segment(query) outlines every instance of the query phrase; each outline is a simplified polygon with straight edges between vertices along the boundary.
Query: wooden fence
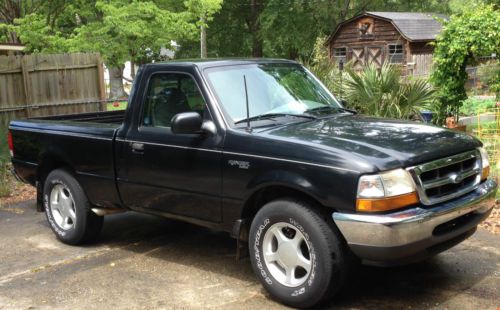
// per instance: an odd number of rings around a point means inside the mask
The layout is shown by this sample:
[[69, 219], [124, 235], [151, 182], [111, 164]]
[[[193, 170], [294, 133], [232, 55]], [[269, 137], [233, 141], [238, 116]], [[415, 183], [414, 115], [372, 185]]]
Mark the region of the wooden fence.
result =
[[88, 54], [79, 53], [75, 54], [28, 55], [20, 56], [0, 56], [0, 125], [8, 124], [9, 120], [30, 117], [98, 111], [103, 109], [106, 96], [102, 61], [99, 54]]

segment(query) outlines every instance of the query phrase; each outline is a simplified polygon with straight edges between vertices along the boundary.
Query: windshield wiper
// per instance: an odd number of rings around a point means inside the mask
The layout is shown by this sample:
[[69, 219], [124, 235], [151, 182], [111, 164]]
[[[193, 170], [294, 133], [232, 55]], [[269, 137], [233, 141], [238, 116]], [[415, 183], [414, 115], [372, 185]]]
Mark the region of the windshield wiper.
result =
[[348, 109], [343, 107], [325, 106], [320, 106], [322, 107], [318, 107], [306, 110], [305, 112], [307, 113], [314, 112], [329, 111], [333, 110], [337, 111], [348, 112], [353, 114], [357, 114], [358, 112], [354, 110]]
[[290, 117], [294, 117], [311, 119], [313, 120], [318, 118], [316, 117], [311, 115], [305, 114], [282, 113], [270, 113], [266, 114], [263, 114], [239, 120], [240, 121], [235, 122], [235, 124], [239, 124], [244, 122], [253, 121], [276, 118], [277, 117], [285, 117], [289, 116]]

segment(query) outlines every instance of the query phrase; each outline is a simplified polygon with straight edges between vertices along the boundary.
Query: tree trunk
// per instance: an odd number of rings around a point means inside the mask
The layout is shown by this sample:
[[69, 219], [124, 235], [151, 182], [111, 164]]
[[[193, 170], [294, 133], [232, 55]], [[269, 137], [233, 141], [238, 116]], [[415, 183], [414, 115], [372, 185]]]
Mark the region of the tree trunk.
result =
[[131, 78], [134, 79], [135, 79], [136, 72], [135, 65], [134, 61], [131, 61]]
[[289, 51], [289, 59], [294, 60], [296, 60], [298, 58], [299, 54], [297, 49], [295, 48], [291, 48]]
[[109, 99], [118, 99], [125, 98], [129, 95], [125, 92], [123, 84], [123, 75], [124, 65], [122, 65], [118, 67], [112, 67], [108, 68], [109, 76], [110, 82], [109, 80], [110, 88]]
[[207, 37], [205, 21], [205, 17], [203, 15], [201, 18], [201, 24], [202, 24], [200, 28], [201, 32], [200, 44], [201, 52], [201, 58], [207, 58]]
[[250, 29], [252, 36], [252, 57], [263, 57], [263, 44], [262, 40], [260, 36], [260, 22], [259, 18], [261, 11], [261, 5], [262, 0], [251, 0], [251, 16]]

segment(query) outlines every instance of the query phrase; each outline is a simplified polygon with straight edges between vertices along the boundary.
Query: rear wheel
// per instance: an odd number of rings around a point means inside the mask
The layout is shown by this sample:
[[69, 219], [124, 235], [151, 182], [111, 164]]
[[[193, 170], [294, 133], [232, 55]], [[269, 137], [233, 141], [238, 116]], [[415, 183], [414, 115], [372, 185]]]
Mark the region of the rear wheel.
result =
[[91, 211], [91, 206], [81, 186], [71, 174], [65, 170], [58, 169], [51, 172], [47, 177], [44, 185], [43, 198], [45, 211], [48, 222], [58, 239], [67, 244], [75, 245], [90, 241], [96, 238], [100, 232], [103, 224], [103, 217], [98, 216]]
[[337, 231], [326, 222], [321, 215], [304, 202], [288, 199], [281, 199], [270, 202], [260, 209], [251, 224], [249, 249], [252, 267], [265, 288], [274, 298], [283, 303], [295, 307], [311, 307], [332, 296], [344, 282], [348, 268], [348, 251]]

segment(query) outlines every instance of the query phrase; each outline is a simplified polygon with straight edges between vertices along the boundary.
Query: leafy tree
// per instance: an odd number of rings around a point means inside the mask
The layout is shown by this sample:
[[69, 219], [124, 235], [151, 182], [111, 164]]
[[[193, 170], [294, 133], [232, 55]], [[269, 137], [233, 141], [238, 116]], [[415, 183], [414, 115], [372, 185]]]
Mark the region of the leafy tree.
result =
[[221, 9], [222, 0], [186, 0], [185, 5], [190, 13], [194, 15], [195, 19], [197, 20], [196, 24], [200, 29], [200, 38], [201, 58], [207, 58], [207, 35], [206, 30], [208, 26], [207, 23], [213, 20], [213, 14], [214, 14]]
[[170, 11], [166, 2], [143, 1], [133, 0], [89, 1], [82, 0], [73, 2], [62, 16], [52, 24], [46, 22], [46, 16], [41, 13], [33, 13], [15, 21], [17, 25], [13, 28], [30, 51], [37, 52], [84, 52], [89, 51], [100, 52], [110, 72], [111, 98], [125, 97], [122, 82], [124, 63], [129, 60], [136, 63], [150, 61], [158, 56], [159, 51], [162, 46], [170, 46], [170, 41], [182, 37], [187, 37], [193, 39], [196, 32], [196, 26], [190, 22], [193, 14], [185, 10], [177, 12]]
[[191, 18], [187, 12], [174, 13], [166, 9], [159, 8], [154, 2], [126, 1], [114, 1], [108, 2], [98, 1], [95, 6], [102, 14], [102, 19], [82, 26], [75, 29], [75, 34], [68, 40], [70, 44], [69, 51], [95, 51], [101, 53], [110, 73], [110, 98], [117, 98], [125, 96], [121, 80], [125, 61], [130, 60], [137, 64], [152, 58], [159, 51], [162, 46], [170, 46], [170, 41], [180, 36], [191, 36], [197, 29], [187, 21]]
[[[13, 25], [15, 20], [30, 14], [41, 12], [45, 12], [46, 23], [53, 25], [59, 16], [65, 9], [68, 3], [67, 1], [61, 0], [43, 1], [45, 0], [27, 0], [23, 1], [19, 0], [2, 0], [0, 3], [0, 18], [6, 25]], [[0, 27], [0, 38], [3, 36], [9, 43], [20, 43], [18, 35], [14, 29], [4, 25]]]
[[440, 114], [453, 113], [458, 116], [458, 111], [463, 102], [467, 97], [465, 86], [468, 77], [465, 70], [467, 65], [476, 64], [478, 57], [491, 55], [493, 53], [499, 54], [500, 50], [500, 12], [495, 9], [493, 5], [480, 5], [473, 8], [466, 10], [461, 14], [452, 16], [448, 21], [443, 21], [444, 25], [442, 33], [438, 37], [434, 53], [434, 69], [432, 73], [431, 78], [438, 91], [438, 96], [440, 104]]

